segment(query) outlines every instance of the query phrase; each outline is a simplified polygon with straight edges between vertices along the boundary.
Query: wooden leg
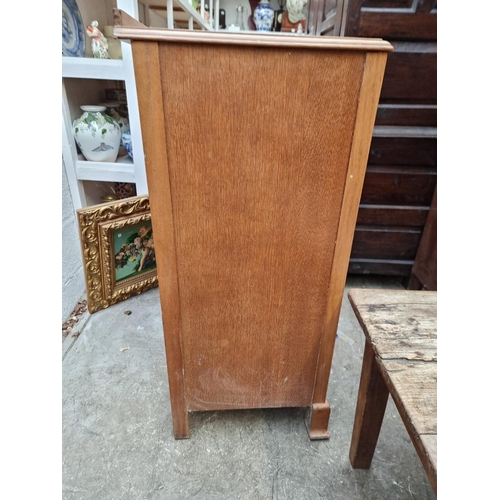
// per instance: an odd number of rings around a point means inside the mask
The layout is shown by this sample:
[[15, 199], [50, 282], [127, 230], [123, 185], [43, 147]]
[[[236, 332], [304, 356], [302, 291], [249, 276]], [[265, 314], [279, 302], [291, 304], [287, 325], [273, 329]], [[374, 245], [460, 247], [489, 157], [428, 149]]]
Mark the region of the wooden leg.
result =
[[349, 457], [353, 468], [367, 469], [370, 467], [380, 431], [387, 403], [389, 393], [385, 383], [379, 372], [375, 359], [373, 350], [370, 344], [366, 341], [361, 376], [353, 432]]
[[406, 288], [409, 290], [422, 290], [423, 288], [422, 284], [420, 281], [413, 272], [411, 272]]
[[330, 413], [330, 405], [326, 399], [324, 403], [316, 403], [311, 405], [308, 410], [306, 417], [306, 425], [308, 430], [309, 436], [311, 440], [315, 440], [330, 439], [330, 433], [328, 429], [328, 425]]
[[190, 436], [188, 415], [188, 411], [183, 408], [178, 407], [174, 409], [172, 404], [172, 410], [173, 430], [175, 439], [188, 439]]

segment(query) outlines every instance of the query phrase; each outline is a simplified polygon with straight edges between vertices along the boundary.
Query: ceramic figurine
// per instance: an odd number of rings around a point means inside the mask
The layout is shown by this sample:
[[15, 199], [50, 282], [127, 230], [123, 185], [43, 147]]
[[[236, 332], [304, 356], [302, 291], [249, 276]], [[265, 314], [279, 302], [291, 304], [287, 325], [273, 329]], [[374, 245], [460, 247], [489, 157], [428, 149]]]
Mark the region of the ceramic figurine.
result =
[[210, 13], [208, 4], [205, 4], [204, 13], [204, 18], [209, 24], [211, 20], [210, 17]]
[[240, 31], [242, 31], [245, 29], [244, 24], [244, 13], [245, 9], [242, 5], [238, 5], [236, 8], [237, 13], [236, 20], [236, 26], [238, 26]]
[[286, 0], [286, 4], [288, 17], [289, 21], [294, 24], [306, 19], [305, 7], [308, 0]]
[[92, 21], [90, 26], [86, 27], [86, 33], [92, 40], [91, 44], [93, 56], [94, 58], [103, 59], [111, 59], [108, 50], [108, 44], [107, 40], [98, 28], [98, 21]]
[[259, 5], [254, 9], [253, 19], [255, 23], [257, 31], [266, 31], [270, 32], [273, 24], [274, 18], [274, 11], [270, 5], [269, 0], [260, 0]]

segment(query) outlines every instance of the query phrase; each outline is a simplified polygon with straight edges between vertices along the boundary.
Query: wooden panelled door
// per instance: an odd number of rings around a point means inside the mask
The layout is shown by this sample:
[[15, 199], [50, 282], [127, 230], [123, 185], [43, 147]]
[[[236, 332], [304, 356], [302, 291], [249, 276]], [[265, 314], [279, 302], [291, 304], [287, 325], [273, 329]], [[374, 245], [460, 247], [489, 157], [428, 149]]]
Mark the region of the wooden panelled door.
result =
[[390, 41], [394, 48], [388, 59], [372, 141], [349, 267], [349, 273], [396, 275], [409, 278], [431, 204], [437, 176], [437, 0], [346, 0], [345, 23], [340, 32], [350, 37], [382, 38]]

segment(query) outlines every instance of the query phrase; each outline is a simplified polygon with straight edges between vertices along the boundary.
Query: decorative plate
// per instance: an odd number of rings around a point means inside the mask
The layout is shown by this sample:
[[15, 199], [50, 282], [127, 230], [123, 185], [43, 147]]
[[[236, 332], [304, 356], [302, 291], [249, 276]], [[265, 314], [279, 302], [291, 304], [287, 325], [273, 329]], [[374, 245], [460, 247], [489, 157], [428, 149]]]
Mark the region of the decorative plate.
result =
[[76, 2], [76, 0], [62, 0], [62, 53], [64, 56], [79, 57], [84, 57], [85, 53], [85, 33], [82, 18]]

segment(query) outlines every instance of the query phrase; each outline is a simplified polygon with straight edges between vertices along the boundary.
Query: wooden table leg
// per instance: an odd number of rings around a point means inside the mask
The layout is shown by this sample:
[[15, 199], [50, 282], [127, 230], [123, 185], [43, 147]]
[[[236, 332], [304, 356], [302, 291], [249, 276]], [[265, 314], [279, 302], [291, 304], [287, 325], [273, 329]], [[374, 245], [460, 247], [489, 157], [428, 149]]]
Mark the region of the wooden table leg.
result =
[[389, 392], [376, 364], [374, 353], [370, 344], [366, 340], [355, 418], [349, 457], [353, 468], [367, 469], [370, 467], [380, 431], [388, 399]]

